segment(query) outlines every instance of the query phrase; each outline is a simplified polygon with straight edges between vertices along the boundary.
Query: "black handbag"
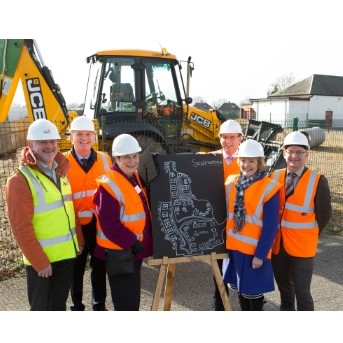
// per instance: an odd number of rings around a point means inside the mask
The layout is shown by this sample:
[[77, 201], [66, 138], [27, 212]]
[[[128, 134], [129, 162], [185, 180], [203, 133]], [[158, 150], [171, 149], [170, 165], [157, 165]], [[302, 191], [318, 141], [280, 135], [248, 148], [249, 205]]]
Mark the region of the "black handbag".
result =
[[111, 250], [109, 249], [105, 251], [107, 256], [106, 261], [106, 270], [109, 277], [114, 276], [128, 275], [134, 273], [134, 256], [131, 250]]

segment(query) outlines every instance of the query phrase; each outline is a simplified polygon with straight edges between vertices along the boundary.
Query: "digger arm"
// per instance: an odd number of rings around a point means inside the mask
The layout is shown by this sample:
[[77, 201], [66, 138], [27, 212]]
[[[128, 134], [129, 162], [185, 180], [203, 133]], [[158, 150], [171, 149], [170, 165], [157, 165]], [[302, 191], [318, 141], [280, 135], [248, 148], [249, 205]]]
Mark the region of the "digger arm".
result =
[[60, 133], [64, 132], [69, 122], [68, 112], [65, 101], [62, 95], [59, 87], [55, 82], [49, 69], [45, 66], [35, 41], [31, 39], [0, 39], [0, 122], [6, 122], [8, 115], [18, 84], [21, 79], [27, 109], [29, 123], [40, 118], [44, 118], [49, 120], [56, 124]]

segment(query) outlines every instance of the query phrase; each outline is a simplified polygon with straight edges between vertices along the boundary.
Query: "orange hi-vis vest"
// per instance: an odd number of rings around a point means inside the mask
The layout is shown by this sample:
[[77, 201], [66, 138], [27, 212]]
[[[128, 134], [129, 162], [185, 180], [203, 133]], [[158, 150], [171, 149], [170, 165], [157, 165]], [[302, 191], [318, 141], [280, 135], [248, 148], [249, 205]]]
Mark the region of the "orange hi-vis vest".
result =
[[[120, 208], [120, 219], [122, 224], [129, 230], [136, 235], [138, 240], [143, 241], [143, 231], [145, 226], [146, 218], [143, 204], [138, 192], [141, 190], [146, 195], [139, 179], [138, 173], [136, 171], [135, 173], [140, 189], [138, 189], [138, 186], [134, 187], [132, 185], [125, 177], [115, 170], [111, 170], [107, 174], [96, 180], [98, 187], [101, 186], [113, 197], [119, 202]], [[122, 248], [106, 237], [101, 227], [99, 220], [97, 220], [97, 241], [98, 245], [107, 249], [122, 250]]]
[[[224, 157], [222, 162], [223, 164], [224, 181], [225, 183], [225, 181], [229, 175], [240, 174], [240, 168], [238, 164], [238, 158], [236, 157], [231, 161], [230, 165], [227, 164]], [[219, 149], [221, 150], [214, 151], [213, 153], [218, 154], [222, 154], [223, 156], [223, 149]]]
[[224, 158], [223, 159], [224, 180], [225, 181], [229, 175], [240, 174], [240, 168], [238, 162], [237, 163], [238, 159], [239, 158], [235, 157], [230, 164], [230, 165], [227, 164]]
[[81, 225], [87, 225], [92, 219], [95, 207], [95, 206], [92, 200], [96, 189], [96, 179], [102, 175], [106, 174], [110, 169], [112, 162], [110, 156], [104, 152], [97, 151], [97, 159], [90, 170], [86, 173], [79, 164], [74, 156], [73, 156], [70, 151], [64, 153], [70, 162], [71, 166], [67, 173], [72, 189], [73, 200], [76, 212], [80, 220]]
[[[254, 255], [261, 234], [263, 223], [263, 207], [265, 203], [275, 195], [282, 186], [282, 185], [266, 176], [262, 179], [255, 182], [244, 191], [244, 202], [246, 215], [245, 220], [245, 224], [240, 232], [234, 232], [234, 210], [236, 195], [236, 190], [235, 185], [238, 179], [238, 175], [233, 175], [228, 177], [226, 184], [225, 183], [226, 189], [228, 209], [226, 232], [226, 249], [235, 250], [250, 255]], [[271, 248], [266, 258], [271, 259]]]
[[[318, 173], [310, 170], [306, 170], [299, 180], [293, 194], [285, 200], [285, 194], [284, 187], [282, 187], [283, 191], [280, 194], [281, 215], [280, 222], [280, 231], [279, 236], [282, 235], [283, 244], [286, 251], [289, 255], [296, 257], [313, 257], [316, 253], [319, 235], [319, 229], [315, 214], [315, 207], [314, 200], [319, 180], [321, 175]], [[284, 184], [285, 180], [286, 169], [273, 171], [271, 178]], [[276, 239], [274, 243], [273, 253], [278, 254], [280, 245], [280, 239]]]

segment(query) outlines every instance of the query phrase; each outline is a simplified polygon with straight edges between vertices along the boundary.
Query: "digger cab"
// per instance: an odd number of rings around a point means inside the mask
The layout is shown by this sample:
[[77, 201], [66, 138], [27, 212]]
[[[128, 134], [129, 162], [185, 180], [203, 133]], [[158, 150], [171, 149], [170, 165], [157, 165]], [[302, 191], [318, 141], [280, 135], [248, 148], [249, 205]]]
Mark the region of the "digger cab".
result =
[[133, 50], [116, 50], [101, 52], [91, 56], [87, 60], [90, 65], [90, 74], [84, 114], [99, 121], [99, 126], [102, 130], [102, 136], [106, 135], [106, 140], [110, 140], [122, 133], [129, 133], [135, 136], [143, 146], [148, 144], [146, 136], [150, 136], [149, 142], [154, 141], [160, 145], [160, 149], [169, 153], [173, 146], [180, 146], [181, 124], [183, 113], [183, 105], [185, 101], [185, 93], [183, 85], [182, 77], [177, 67], [178, 63], [175, 56], [167, 53]]

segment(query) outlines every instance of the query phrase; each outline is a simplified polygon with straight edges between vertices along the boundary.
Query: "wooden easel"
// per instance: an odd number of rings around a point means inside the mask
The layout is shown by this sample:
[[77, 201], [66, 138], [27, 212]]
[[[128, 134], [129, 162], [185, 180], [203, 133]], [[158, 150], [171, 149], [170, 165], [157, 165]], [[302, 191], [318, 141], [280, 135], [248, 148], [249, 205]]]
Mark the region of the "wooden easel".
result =
[[160, 265], [160, 268], [151, 308], [152, 311], [157, 311], [159, 304], [164, 281], [165, 281], [164, 304], [163, 311], [169, 311], [171, 307], [171, 302], [173, 290], [176, 267], [176, 263], [181, 263], [201, 261], [207, 261], [211, 263], [212, 271], [214, 276], [220, 293], [224, 308], [227, 312], [232, 310], [231, 304], [222, 279], [218, 264], [217, 259], [223, 259], [227, 258], [227, 254], [218, 254], [213, 252], [209, 255], [178, 257], [172, 258], [164, 257], [161, 259], [151, 259], [147, 261], [147, 265]]

